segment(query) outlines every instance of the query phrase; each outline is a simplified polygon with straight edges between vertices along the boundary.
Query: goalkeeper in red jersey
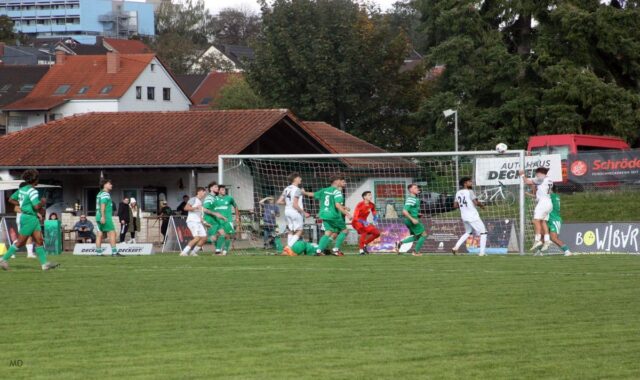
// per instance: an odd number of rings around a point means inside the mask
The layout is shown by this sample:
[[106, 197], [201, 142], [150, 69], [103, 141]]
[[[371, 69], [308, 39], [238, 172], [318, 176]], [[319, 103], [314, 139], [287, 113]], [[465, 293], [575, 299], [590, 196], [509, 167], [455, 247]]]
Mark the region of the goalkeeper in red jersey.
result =
[[360, 254], [364, 255], [368, 254], [367, 245], [372, 242], [380, 236], [380, 233], [373, 223], [368, 222], [368, 219], [370, 212], [373, 216], [373, 221], [378, 222], [378, 215], [375, 208], [375, 205], [372, 201], [372, 195], [371, 191], [364, 191], [362, 195], [363, 200], [357, 204], [353, 216], [352, 225], [359, 235], [359, 244]]

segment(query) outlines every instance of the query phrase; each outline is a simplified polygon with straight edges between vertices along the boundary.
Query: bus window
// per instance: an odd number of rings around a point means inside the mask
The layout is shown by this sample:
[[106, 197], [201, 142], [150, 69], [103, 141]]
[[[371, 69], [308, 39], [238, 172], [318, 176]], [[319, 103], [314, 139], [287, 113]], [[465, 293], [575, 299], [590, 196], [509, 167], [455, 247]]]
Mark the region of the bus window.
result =
[[555, 154], [561, 154], [561, 159], [566, 160], [570, 151], [569, 146], [565, 145], [560, 146], [552, 146], [536, 147], [531, 149], [531, 153], [534, 155]]

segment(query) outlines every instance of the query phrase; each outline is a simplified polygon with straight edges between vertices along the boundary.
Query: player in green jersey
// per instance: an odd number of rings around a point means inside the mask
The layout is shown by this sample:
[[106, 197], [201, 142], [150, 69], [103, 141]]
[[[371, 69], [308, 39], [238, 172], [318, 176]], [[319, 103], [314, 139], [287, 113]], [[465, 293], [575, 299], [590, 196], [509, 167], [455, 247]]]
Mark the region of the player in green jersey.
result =
[[220, 184], [218, 187], [219, 194], [214, 203], [214, 211], [220, 214], [223, 218], [218, 218], [218, 232], [219, 236], [216, 243], [216, 254], [226, 255], [230, 249], [232, 239], [235, 237], [235, 229], [233, 223], [233, 214], [235, 211], [236, 219], [235, 217], [236, 224], [239, 224], [239, 213], [237, 209], [237, 205], [233, 197], [226, 193], [226, 186]]
[[421, 256], [420, 250], [427, 236], [425, 228], [420, 219], [420, 200], [418, 196], [420, 193], [420, 189], [418, 185], [413, 183], [408, 186], [409, 196], [408, 194], [402, 213], [404, 218], [404, 222], [410, 232], [410, 236], [396, 243], [396, 253], [400, 254], [400, 247], [404, 244], [410, 243], [417, 241], [414, 248], [413, 256]]
[[124, 256], [118, 252], [116, 244], [116, 230], [113, 221], [113, 204], [110, 193], [111, 193], [113, 186], [111, 179], [100, 179], [100, 186], [101, 190], [96, 197], [96, 221], [98, 232], [96, 239], [96, 254], [102, 257], [103, 253], [102, 244], [103, 234], [106, 233], [111, 247], [111, 257], [120, 257]]
[[549, 215], [549, 220], [546, 222], [549, 228], [551, 241], [557, 245], [563, 252], [565, 256], [571, 256], [573, 255], [566, 244], [561, 240], [559, 238], [559, 234], [561, 229], [562, 223], [562, 218], [560, 213], [561, 203], [560, 198], [556, 191], [554, 186], [550, 195], [552, 204], [552, 210]]
[[318, 245], [308, 242], [302, 240], [298, 240], [290, 247], [288, 246], [284, 248], [283, 256], [299, 256], [303, 255], [312, 256], [316, 255], [318, 249]]
[[[316, 199], [320, 201], [320, 210], [318, 217], [322, 219], [325, 232], [324, 236], [320, 240], [318, 245], [317, 254], [321, 255], [331, 242], [339, 236], [337, 235], [347, 229], [344, 217], [351, 219], [351, 216], [348, 210], [344, 205], [344, 197], [341, 190], [347, 184], [343, 175], [337, 175], [331, 178], [331, 186], [314, 192], [307, 192], [303, 190], [303, 195]], [[343, 256], [339, 249], [331, 253], [337, 256]]]
[[8, 259], [20, 248], [25, 245], [30, 236], [35, 243], [35, 250], [41, 265], [42, 270], [49, 270], [58, 267], [57, 263], [47, 262], [46, 256], [46, 252], [43, 245], [43, 238], [37, 211], [46, 206], [46, 198], [39, 199], [38, 191], [34, 188], [38, 185], [39, 179], [39, 174], [37, 170], [31, 169], [23, 173], [22, 178], [26, 184], [18, 189], [10, 198], [8, 202], [20, 208], [20, 226], [18, 239], [11, 246], [5, 255], [0, 260], [0, 267], [4, 270], [9, 270]]
[[226, 218], [219, 213], [215, 211], [215, 203], [218, 196], [219, 188], [215, 181], [206, 186], [209, 192], [203, 202], [204, 221], [207, 225], [207, 234], [211, 240], [213, 245], [215, 246], [217, 242], [219, 226], [219, 221], [226, 221]]

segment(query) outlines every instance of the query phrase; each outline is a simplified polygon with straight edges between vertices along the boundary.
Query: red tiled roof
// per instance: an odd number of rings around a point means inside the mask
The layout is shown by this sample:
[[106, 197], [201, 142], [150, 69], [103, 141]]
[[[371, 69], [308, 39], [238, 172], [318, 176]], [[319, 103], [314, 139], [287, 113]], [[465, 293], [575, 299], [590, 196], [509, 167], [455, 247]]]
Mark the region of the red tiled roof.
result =
[[118, 52], [122, 54], [143, 54], [154, 53], [151, 49], [140, 40], [131, 40], [108, 38], [103, 38], [103, 45], [109, 50]]
[[318, 122], [304, 121], [305, 129], [317, 139], [327, 145], [335, 153], [386, 153], [386, 151], [376, 146], [343, 131], [325, 122]]
[[229, 111], [177, 112], [142, 112], [92, 113], [69, 117], [43, 125], [0, 137], [0, 167], [103, 167], [156, 166], [164, 167], [181, 166], [216, 166], [218, 154], [238, 154], [275, 125], [287, 118], [296, 124], [294, 117], [286, 110], [234, 110]]
[[[205, 78], [193, 94], [192, 99], [194, 107], [202, 107], [209, 108], [219, 96], [221, 89], [226, 85], [234, 78], [242, 78], [242, 73], [212, 72]], [[206, 103], [202, 101], [207, 100]]]
[[[107, 74], [107, 55], [65, 56], [65, 63], [53, 65], [49, 71], [40, 81], [28, 96], [3, 108], [5, 110], [48, 110], [70, 99], [118, 99], [124, 94], [156, 55], [150, 54], [121, 54], [120, 59], [120, 68], [116, 74]], [[65, 95], [53, 95], [60, 85], [71, 85]], [[106, 85], [112, 85], [112, 90], [106, 94], [99, 93]], [[85, 86], [90, 86], [84, 94], [78, 94], [79, 90]]]

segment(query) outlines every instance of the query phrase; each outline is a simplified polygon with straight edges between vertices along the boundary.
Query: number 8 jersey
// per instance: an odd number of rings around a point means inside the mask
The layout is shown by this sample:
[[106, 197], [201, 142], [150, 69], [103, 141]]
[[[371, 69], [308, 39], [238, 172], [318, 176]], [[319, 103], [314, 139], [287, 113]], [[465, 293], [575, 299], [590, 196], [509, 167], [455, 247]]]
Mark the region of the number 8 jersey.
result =
[[473, 190], [467, 189], [461, 189], [456, 194], [455, 201], [458, 202], [461, 213], [461, 217], [463, 221], [471, 222], [475, 221], [480, 220], [479, 214], [475, 206], [474, 200], [477, 198]]

